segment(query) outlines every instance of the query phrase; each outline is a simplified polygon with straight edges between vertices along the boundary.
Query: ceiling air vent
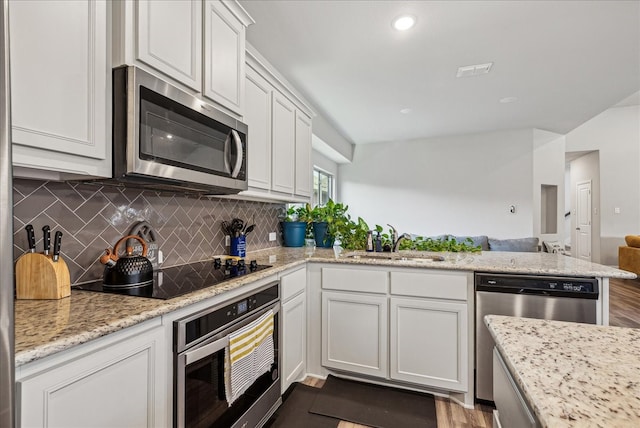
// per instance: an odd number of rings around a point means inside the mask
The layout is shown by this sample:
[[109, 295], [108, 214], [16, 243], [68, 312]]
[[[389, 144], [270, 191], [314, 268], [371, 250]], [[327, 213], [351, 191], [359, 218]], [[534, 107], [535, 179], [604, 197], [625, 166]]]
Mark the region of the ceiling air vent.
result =
[[489, 72], [493, 64], [492, 62], [489, 63], [481, 64], [459, 67], [458, 69], [456, 77], [460, 78], [461, 77], [467, 77], [490, 73]]

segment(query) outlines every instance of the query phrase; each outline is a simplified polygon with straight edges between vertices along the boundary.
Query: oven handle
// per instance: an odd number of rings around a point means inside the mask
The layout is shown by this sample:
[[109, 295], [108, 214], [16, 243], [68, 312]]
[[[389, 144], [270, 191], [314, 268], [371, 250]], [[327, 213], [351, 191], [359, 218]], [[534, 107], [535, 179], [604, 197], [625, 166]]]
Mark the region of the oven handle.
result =
[[216, 335], [216, 337], [224, 336], [223, 337], [205, 345], [197, 346], [192, 350], [183, 353], [187, 365], [213, 354], [214, 354], [225, 348], [229, 343], [229, 339], [228, 335], [233, 331], [237, 330], [254, 321], [263, 315], [269, 310], [273, 310], [274, 315], [279, 312], [281, 306], [279, 302], [276, 302], [275, 304], [264, 309], [239, 323], [235, 324], [232, 326]]
[[216, 353], [228, 346], [230, 337], [226, 336], [221, 339], [215, 341], [207, 345], [200, 347], [188, 352], [184, 353], [186, 365], [188, 365], [205, 357]]

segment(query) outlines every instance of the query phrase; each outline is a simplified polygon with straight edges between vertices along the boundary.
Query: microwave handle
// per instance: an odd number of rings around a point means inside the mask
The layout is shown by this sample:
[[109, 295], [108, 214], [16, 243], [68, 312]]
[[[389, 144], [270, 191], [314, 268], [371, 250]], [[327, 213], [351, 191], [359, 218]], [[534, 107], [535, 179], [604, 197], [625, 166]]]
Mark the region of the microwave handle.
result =
[[231, 178], [237, 178], [238, 174], [240, 173], [244, 156], [242, 142], [239, 135], [236, 130], [230, 130], [233, 137], [234, 142], [236, 146], [237, 158], [232, 172], [231, 173]]

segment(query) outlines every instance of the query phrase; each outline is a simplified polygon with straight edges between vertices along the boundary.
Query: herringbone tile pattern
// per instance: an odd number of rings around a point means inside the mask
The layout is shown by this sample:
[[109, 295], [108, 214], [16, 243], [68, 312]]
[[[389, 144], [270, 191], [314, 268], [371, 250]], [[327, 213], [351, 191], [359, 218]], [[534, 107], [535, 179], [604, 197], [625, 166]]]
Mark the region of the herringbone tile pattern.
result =
[[60, 230], [63, 234], [61, 254], [69, 266], [72, 284], [102, 278], [103, 267], [98, 260], [106, 248], [112, 248], [118, 239], [127, 234], [134, 224], [142, 220], [149, 221], [157, 233], [157, 242], [164, 255], [164, 267], [178, 265], [208, 259], [215, 255], [224, 254], [229, 251], [224, 245], [224, 235], [221, 230], [221, 222], [236, 217], [257, 225], [255, 230], [247, 236], [247, 247], [249, 251], [280, 245], [280, 241], [268, 242], [268, 233], [278, 231], [278, 215], [285, 207], [281, 204], [277, 204], [181, 195], [86, 184], [15, 179], [13, 187], [14, 209], [13, 223], [14, 235], [14, 260], [27, 251], [28, 246], [24, 226], [32, 223], [36, 232], [37, 250], [42, 251], [42, 226], [49, 225], [53, 232]]

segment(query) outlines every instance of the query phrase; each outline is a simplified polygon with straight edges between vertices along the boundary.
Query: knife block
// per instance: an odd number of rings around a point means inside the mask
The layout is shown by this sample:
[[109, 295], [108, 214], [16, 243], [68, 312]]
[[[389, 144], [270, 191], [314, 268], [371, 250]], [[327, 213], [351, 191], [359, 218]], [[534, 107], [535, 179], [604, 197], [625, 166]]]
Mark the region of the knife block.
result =
[[68, 268], [63, 258], [59, 257], [58, 261], [54, 262], [51, 255], [45, 255], [41, 253], [26, 253], [17, 260], [16, 265], [16, 299], [61, 299], [70, 295], [70, 276]]

